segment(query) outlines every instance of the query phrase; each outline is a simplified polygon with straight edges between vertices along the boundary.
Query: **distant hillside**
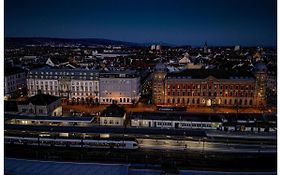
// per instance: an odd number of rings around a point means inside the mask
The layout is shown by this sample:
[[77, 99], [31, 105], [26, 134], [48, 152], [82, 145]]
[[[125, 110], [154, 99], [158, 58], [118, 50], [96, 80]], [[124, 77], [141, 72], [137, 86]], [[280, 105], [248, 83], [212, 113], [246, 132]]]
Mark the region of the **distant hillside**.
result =
[[74, 44], [91, 45], [116, 45], [121, 46], [119, 45], [128, 46], [144, 46], [141, 44], [129, 42], [126, 42], [114, 40], [105, 39], [93, 38], [86, 39], [86, 38], [79, 39], [75, 39], [55, 38], [46, 38], [42, 37], [36, 38], [27, 38], [23, 37], [17, 38], [13, 38], [9, 37], [11, 38], [5, 38], [5, 47], [17, 47], [34, 44], [41, 44], [49, 42], [52, 42], [57, 44], [60, 43]]

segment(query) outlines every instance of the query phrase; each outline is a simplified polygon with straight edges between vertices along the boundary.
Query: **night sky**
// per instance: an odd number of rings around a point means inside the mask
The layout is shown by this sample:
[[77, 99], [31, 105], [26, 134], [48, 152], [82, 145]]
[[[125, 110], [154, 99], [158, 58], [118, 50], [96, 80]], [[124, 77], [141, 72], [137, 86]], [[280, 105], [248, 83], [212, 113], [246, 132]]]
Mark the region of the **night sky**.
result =
[[48, 37], [71, 38], [101, 38], [142, 43], [151, 42], [161, 42], [173, 44], [180, 44], [203, 45], [206, 40], [209, 45], [234, 45], [238, 44], [246, 46], [275, 46], [277, 41], [277, 4], [276, 0], [171, 0], [167, 1], [163, 0], [5, 0], [5, 37]]

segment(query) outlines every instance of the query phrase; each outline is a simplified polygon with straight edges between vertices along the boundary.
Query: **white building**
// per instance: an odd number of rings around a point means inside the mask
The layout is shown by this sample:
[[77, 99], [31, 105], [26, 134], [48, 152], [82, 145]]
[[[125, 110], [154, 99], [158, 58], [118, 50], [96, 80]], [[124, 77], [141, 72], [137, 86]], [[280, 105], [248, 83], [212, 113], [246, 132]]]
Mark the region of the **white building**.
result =
[[28, 74], [27, 83], [28, 91], [28, 95], [31, 96], [35, 95], [40, 89], [43, 93], [61, 97], [66, 98], [70, 100], [78, 102], [84, 101], [99, 102], [99, 82], [98, 78], [99, 72], [95, 70], [70, 69], [56, 69], [45, 67], [37, 69], [31, 70]]
[[18, 106], [18, 110], [20, 114], [24, 115], [41, 116], [62, 116], [62, 112], [61, 99], [58, 97], [53, 96], [49, 95], [43, 94], [39, 91], [40, 92], [36, 95], [29, 98], [28, 100], [19, 102]]
[[140, 78], [136, 73], [135, 71], [118, 71], [114, 72], [100, 73], [99, 81], [100, 93], [100, 103], [103, 104], [110, 104], [114, 102], [116, 102], [119, 104], [130, 104], [135, 103], [139, 100], [140, 96]]
[[26, 86], [26, 73], [23, 69], [16, 67], [9, 67], [11, 68], [6, 68], [4, 72], [4, 95], [11, 95], [18, 90]]
[[156, 49], [156, 45], [151, 45], [151, 50], [155, 50]]
[[126, 118], [126, 113], [124, 109], [115, 104], [111, 104], [113, 105], [108, 106], [102, 113], [100, 117], [100, 125], [109, 126], [123, 126]]
[[161, 45], [156, 45], [156, 48], [154, 48], [158, 51], [162, 50], [161, 49]]
[[138, 101], [140, 94], [140, 77], [133, 71], [104, 72], [100, 72], [96, 70], [74, 69], [57, 69], [45, 67], [37, 69], [31, 70], [28, 74], [27, 82], [28, 94], [30, 96], [36, 95], [39, 89], [44, 93], [69, 99], [70, 101], [77, 102], [90, 102], [106, 104], [111, 104], [113, 100], [120, 104], [131, 104]]

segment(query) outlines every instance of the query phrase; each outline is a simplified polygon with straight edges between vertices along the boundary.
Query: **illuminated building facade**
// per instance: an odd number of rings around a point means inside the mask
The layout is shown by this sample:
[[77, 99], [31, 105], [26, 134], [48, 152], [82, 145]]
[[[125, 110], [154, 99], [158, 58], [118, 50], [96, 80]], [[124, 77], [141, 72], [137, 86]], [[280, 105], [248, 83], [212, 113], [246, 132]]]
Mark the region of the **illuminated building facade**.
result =
[[113, 104], [111, 103], [116, 102], [119, 104], [132, 104], [136, 103], [139, 99], [140, 95], [140, 78], [135, 71], [117, 71], [115, 72], [110, 72], [100, 73], [99, 79], [100, 89], [100, 103], [103, 104]]
[[[239, 72], [233, 73], [220, 70], [199, 69], [189, 70], [173, 73], [167, 73], [164, 78], [158, 76], [159, 71], [155, 73], [155, 82], [159, 82], [154, 84], [154, 103], [158, 105], [183, 106], [217, 106], [242, 107], [265, 106], [266, 104], [265, 88], [266, 72], [266, 67], [262, 65], [257, 65], [254, 74]], [[160, 89], [164, 93], [160, 95]], [[161, 82], [162, 82], [162, 86], [160, 86]]]
[[130, 71], [110, 72], [101, 72], [97, 70], [73, 69], [58, 69], [52, 68], [45, 67], [37, 69], [29, 71], [27, 78], [27, 82], [28, 94], [30, 96], [36, 95], [39, 89], [43, 93], [61, 97], [69, 100], [75, 102], [84, 102], [110, 104], [115, 100], [117, 103], [124, 104], [131, 104], [138, 101], [140, 94], [140, 79], [135, 72]]

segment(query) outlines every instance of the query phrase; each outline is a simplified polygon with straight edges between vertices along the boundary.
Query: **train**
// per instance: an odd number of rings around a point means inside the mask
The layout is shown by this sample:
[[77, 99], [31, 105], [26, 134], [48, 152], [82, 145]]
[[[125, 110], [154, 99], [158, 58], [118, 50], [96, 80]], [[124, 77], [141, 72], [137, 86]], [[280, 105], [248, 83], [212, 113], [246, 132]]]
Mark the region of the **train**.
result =
[[138, 142], [135, 140], [124, 140], [104, 139], [80, 139], [60, 138], [51, 138], [31, 137], [25, 137], [9, 136], [5, 136], [4, 139], [4, 143], [7, 144], [21, 145], [38, 146], [43, 146], [52, 147], [50, 146], [59, 147], [71, 147], [86, 148], [107, 149], [122, 149], [135, 150], [139, 148], [138, 146]]

